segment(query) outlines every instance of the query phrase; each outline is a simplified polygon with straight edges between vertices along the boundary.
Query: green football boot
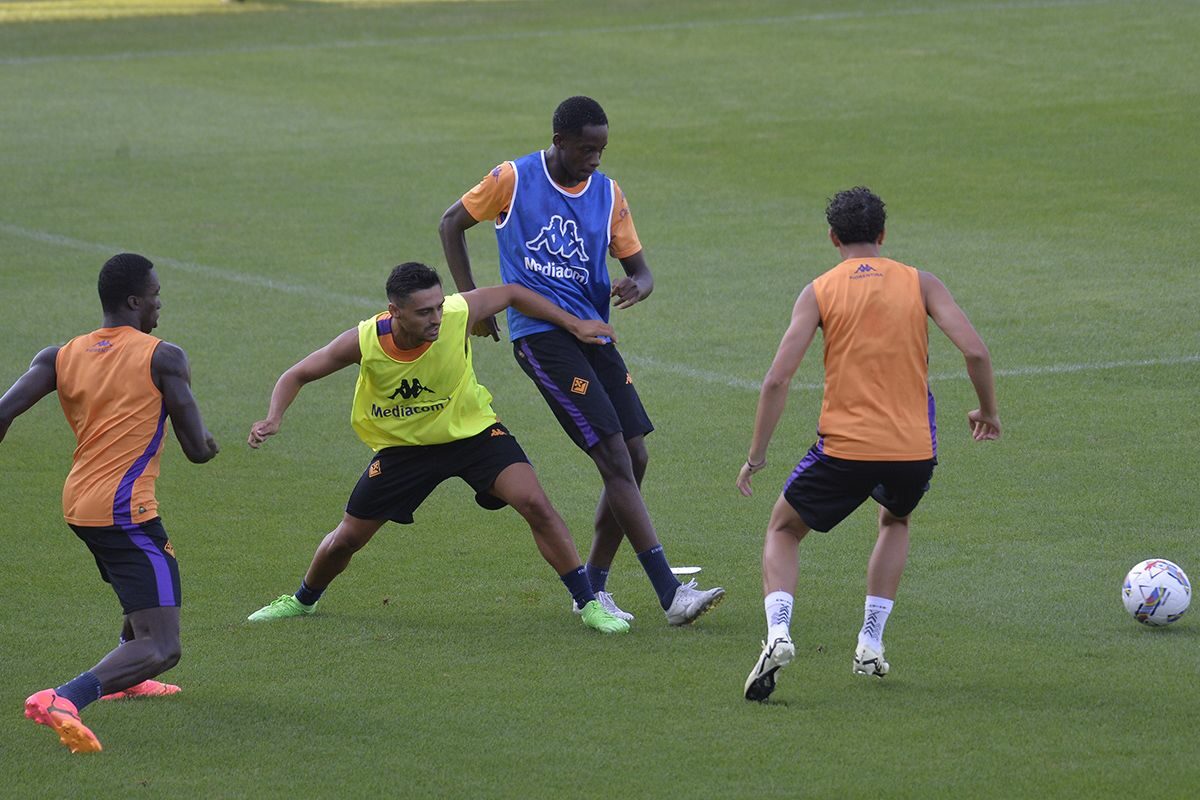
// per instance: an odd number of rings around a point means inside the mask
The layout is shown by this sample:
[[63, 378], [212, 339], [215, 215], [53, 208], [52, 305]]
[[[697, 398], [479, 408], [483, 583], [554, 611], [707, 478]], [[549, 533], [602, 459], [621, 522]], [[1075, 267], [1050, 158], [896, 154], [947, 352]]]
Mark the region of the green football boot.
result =
[[250, 615], [247, 619], [254, 622], [263, 621], [270, 621], [292, 617], [305, 616], [314, 613], [316, 605], [307, 606], [299, 602], [294, 595], [283, 595], [274, 601]]
[[615, 616], [604, 608], [599, 601], [593, 600], [585, 604], [581, 612], [581, 618], [585, 625], [606, 634], [615, 633], [627, 633], [630, 629], [629, 623]]

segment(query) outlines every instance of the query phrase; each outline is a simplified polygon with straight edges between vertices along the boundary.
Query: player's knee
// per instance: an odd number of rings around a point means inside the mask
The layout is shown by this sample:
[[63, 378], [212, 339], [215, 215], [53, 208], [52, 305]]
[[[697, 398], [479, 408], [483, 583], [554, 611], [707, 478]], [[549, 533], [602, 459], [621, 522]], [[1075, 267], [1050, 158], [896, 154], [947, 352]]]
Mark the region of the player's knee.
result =
[[182, 653], [181, 640], [177, 637], [167, 637], [156, 641], [155, 654], [156, 668], [160, 673], [172, 668], [180, 661]]
[[347, 555], [355, 553], [365, 545], [369, 538], [364, 538], [349, 531], [339, 529], [332, 533], [330, 539], [330, 549], [335, 553], [341, 555]]
[[635, 477], [640, 480], [645, 473], [648, 465], [649, 455], [643, 441], [639, 438], [636, 442], [632, 442], [628, 443], [629, 454]]
[[614, 434], [603, 439], [594, 446], [589, 452], [603, 478], [606, 482], [610, 480], [633, 479], [634, 469], [630, 454], [619, 434]]
[[535, 529], [543, 528], [556, 519], [558, 515], [546, 495], [542, 492], [535, 492], [513, 499], [509, 504]]

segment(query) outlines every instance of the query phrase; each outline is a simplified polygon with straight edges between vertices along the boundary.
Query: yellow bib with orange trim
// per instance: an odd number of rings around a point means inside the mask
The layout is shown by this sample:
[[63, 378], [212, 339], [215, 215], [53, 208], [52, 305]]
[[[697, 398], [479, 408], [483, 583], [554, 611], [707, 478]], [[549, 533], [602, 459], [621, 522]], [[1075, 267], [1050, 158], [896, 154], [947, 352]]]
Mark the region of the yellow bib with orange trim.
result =
[[469, 312], [465, 299], [459, 293], [445, 297], [439, 338], [425, 347], [410, 351], [399, 350], [392, 336], [391, 318], [386, 311], [358, 324], [361, 358], [351, 415], [352, 426], [360, 438], [375, 451], [390, 447], [442, 444], [474, 436], [496, 422], [497, 418], [490, 404], [493, 396], [478, 382], [474, 372], [467, 324]]

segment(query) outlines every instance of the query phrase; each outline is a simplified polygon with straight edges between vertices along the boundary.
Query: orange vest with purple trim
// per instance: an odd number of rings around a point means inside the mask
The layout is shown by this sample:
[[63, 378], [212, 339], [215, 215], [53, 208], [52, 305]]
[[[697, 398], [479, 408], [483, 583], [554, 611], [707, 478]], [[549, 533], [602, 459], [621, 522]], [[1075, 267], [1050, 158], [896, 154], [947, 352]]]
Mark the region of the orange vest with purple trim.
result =
[[72, 466], [62, 491], [63, 513], [67, 523], [91, 527], [138, 524], [157, 517], [155, 481], [159, 473], [159, 459], [165, 437], [166, 410], [163, 398], [151, 375], [151, 359], [160, 339], [127, 326], [104, 328], [76, 337], [59, 349], [56, 360], [57, 393], [65, 415], [77, 439]]

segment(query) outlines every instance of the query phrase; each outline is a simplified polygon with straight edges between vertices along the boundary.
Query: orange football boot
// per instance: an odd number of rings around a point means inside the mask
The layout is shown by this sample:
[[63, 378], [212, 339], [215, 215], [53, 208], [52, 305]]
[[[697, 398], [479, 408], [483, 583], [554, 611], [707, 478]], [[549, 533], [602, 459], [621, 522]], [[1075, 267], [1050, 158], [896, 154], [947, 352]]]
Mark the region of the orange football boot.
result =
[[118, 700], [172, 695], [181, 691], [180, 686], [151, 680], [145, 680], [143, 682], [114, 693], [103, 695], [99, 700]]
[[76, 706], [65, 698], [57, 695], [54, 689], [45, 689], [30, 696], [25, 702], [25, 716], [38, 724], [48, 726], [58, 734], [60, 741], [74, 753], [102, 751], [102, 747], [96, 736], [81, 721]]

